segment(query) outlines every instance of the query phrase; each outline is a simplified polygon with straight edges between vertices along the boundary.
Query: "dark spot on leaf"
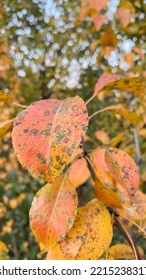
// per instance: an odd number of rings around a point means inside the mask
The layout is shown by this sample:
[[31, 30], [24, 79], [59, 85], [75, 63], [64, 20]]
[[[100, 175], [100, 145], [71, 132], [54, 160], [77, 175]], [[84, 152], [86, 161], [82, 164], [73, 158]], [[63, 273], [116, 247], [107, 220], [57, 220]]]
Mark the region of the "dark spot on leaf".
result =
[[24, 131], [23, 129], [24, 133], [28, 133], [29, 129], [24, 129]]
[[31, 130], [31, 133], [35, 135], [36, 137], [38, 135], [39, 131], [39, 130], [35, 128]]

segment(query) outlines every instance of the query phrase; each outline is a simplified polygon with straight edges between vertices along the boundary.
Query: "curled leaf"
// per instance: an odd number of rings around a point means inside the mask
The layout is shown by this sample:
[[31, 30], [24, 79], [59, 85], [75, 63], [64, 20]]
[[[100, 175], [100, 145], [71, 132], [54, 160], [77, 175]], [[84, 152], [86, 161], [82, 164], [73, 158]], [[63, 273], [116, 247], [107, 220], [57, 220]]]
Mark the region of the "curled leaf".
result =
[[56, 178], [53, 185], [47, 184], [41, 189], [38, 192], [34, 197], [30, 211], [30, 225], [33, 232], [38, 241], [44, 244], [47, 248], [51, 248], [62, 238], [63, 238], [72, 226], [77, 212], [77, 207], [78, 201], [76, 192], [74, 188], [71, 184], [69, 180], [67, 175], [61, 176]]
[[94, 187], [95, 191], [96, 198], [100, 201], [101, 201], [107, 205], [115, 208], [122, 208], [121, 202], [119, 198], [118, 194], [109, 189], [105, 186], [98, 180], [96, 180], [95, 183]]
[[90, 154], [90, 158], [92, 162], [97, 178], [101, 181], [101, 183], [111, 189], [114, 189], [114, 185], [115, 179], [114, 181], [113, 177], [110, 172], [108, 167], [107, 166], [105, 162], [105, 157], [104, 159], [105, 153], [104, 147], [103, 149], [102, 147], [100, 148], [95, 150]]
[[12, 134], [13, 146], [20, 163], [33, 174], [41, 177], [50, 182], [51, 182], [62, 172], [73, 153], [78, 146], [87, 129], [88, 123], [88, 119], [87, 110], [84, 101], [79, 97], [77, 96], [72, 98], [68, 98], [62, 101], [55, 99], [38, 101], [30, 106], [16, 117]]
[[136, 191], [139, 186], [139, 172], [138, 167], [134, 161], [128, 154], [121, 150], [116, 148], [106, 148], [105, 151], [105, 161], [110, 171], [115, 179], [128, 193], [130, 197], [130, 198], [132, 202]]

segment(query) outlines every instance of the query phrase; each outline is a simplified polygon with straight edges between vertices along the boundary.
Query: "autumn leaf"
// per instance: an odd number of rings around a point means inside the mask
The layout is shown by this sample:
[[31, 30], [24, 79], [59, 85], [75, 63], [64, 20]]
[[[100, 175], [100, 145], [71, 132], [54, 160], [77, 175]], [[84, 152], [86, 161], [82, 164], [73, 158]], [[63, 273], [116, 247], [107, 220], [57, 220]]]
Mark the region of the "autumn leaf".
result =
[[[124, 244], [118, 244], [111, 246], [109, 249], [109, 254], [116, 260], [131, 260], [135, 259], [135, 254], [134, 256], [133, 249], [132, 250], [131, 246]], [[141, 255], [145, 254], [144, 253], [142, 249], [143, 248], [138, 247], [138, 249]]]
[[46, 258], [46, 260], [65, 260], [65, 259], [61, 251], [59, 244], [57, 243], [52, 249], [48, 251]]
[[114, 208], [122, 208], [121, 202], [117, 193], [114, 192], [105, 186], [98, 180], [96, 180], [95, 183], [94, 187], [95, 191], [95, 195], [98, 200], [103, 202], [104, 203], [108, 206], [110, 206]]
[[7, 257], [8, 249], [5, 243], [1, 241], [0, 242], [0, 260], [4, 260], [9, 259]]
[[104, 32], [104, 33], [101, 39], [101, 43], [103, 47], [108, 47], [106, 46], [112, 47], [116, 47], [118, 42], [117, 36], [116, 35], [113, 29], [109, 28]]
[[72, 164], [69, 170], [68, 175], [70, 180], [72, 184], [75, 188], [81, 185], [89, 178], [90, 174], [90, 173], [87, 166], [86, 160], [83, 158], [79, 158], [81, 159], [78, 159], [74, 162]]
[[10, 119], [12, 120], [7, 120], [0, 123], [0, 139], [4, 137], [12, 128], [14, 120], [15, 119]]
[[112, 105], [114, 106], [109, 106], [104, 108], [104, 109], [99, 110], [97, 113], [101, 113], [103, 112], [110, 111], [114, 113], [123, 117], [129, 121], [134, 124], [138, 124], [141, 121], [142, 117], [137, 114], [138, 113], [128, 111], [123, 105]]
[[95, 203], [89, 204], [79, 208], [78, 213], [73, 226], [66, 236], [60, 242], [60, 248], [63, 255], [65, 259], [88, 260], [95, 260], [99, 259], [102, 254], [107, 250], [111, 242], [112, 238], [112, 225], [110, 215], [107, 209], [101, 204], [96, 201]]
[[115, 179], [128, 193], [130, 197], [130, 198], [132, 202], [136, 191], [139, 186], [139, 174], [138, 167], [134, 161], [128, 154], [121, 150], [117, 148], [105, 148], [105, 161], [110, 171]]
[[68, 179], [68, 175], [64, 175], [66, 176], [61, 176], [56, 178], [53, 184], [47, 184], [42, 188], [38, 191], [33, 200], [30, 211], [30, 225], [34, 235], [38, 241], [44, 244], [48, 248], [52, 248], [61, 238], [62, 239], [72, 226], [77, 212], [77, 207], [78, 201], [76, 192], [74, 188]]
[[80, 143], [87, 130], [88, 120], [87, 110], [84, 101], [79, 97], [77, 96], [72, 98], [68, 98], [62, 101], [55, 99], [38, 101], [30, 106], [16, 117], [12, 134], [13, 146], [18, 159], [23, 166], [33, 174], [41, 177], [51, 183], [64, 169], [69, 159]]
[[107, 83], [113, 82], [117, 80], [119, 80], [119, 76], [114, 74], [108, 73], [103, 73], [98, 80], [95, 86], [94, 93], [95, 94], [97, 94], [100, 90], [101, 92], [102, 87], [103, 89], [104, 87]]
[[105, 91], [118, 90], [127, 91], [137, 95], [141, 98], [143, 99], [146, 93], [146, 80], [144, 78], [138, 77], [132, 77], [128, 78], [123, 78], [116, 81], [107, 83], [100, 91], [107, 90]]
[[129, 1], [125, 1], [121, 3], [120, 4], [117, 10], [116, 14], [117, 16], [120, 20], [123, 26], [123, 27], [127, 27], [129, 23], [130, 23], [132, 18], [134, 15], [135, 10], [133, 5]]
[[111, 189], [115, 188], [114, 187], [114, 185], [115, 179], [114, 181], [113, 177], [110, 172], [108, 167], [107, 166], [105, 162], [105, 157], [104, 159], [105, 153], [105, 149], [101, 147], [101, 148], [95, 150], [90, 154], [90, 158], [93, 165], [93, 167], [97, 177], [101, 182], [104, 185]]
[[138, 190], [135, 195], [134, 203], [134, 207], [136, 208], [135, 214], [133, 218], [135, 219], [133, 220], [136, 220], [140, 222], [141, 226], [144, 225], [146, 225], [146, 194], [139, 190]]
[[93, 15], [91, 16], [92, 20], [94, 23], [96, 30], [97, 31], [99, 31], [102, 26], [106, 20], [107, 18], [107, 16], [100, 14], [95, 14], [97, 15]]
[[107, 133], [107, 132], [100, 130], [99, 130], [95, 132], [95, 135], [98, 140], [104, 144], [107, 144], [109, 141], [109, 137]]
[[0, 103], [1, 101], [7, 103], [11, 103], [13, 100], [11, 96], [6, 93], [4, 93], [4, 92], [0, 90]]

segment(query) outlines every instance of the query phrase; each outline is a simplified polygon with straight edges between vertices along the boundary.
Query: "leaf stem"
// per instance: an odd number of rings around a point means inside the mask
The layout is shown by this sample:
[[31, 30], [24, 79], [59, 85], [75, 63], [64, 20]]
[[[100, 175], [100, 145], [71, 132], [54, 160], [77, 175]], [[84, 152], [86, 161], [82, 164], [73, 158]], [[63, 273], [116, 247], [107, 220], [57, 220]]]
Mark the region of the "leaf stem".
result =
[[138, 166], [140, 165], [141, 161], [141, 153], [139, 141], [138, 132], [136, 127], [134, 126], [133, 125], [134, 138], [136, 150], [136, 162]]
[[103, 109], [102, 109], [93, 113], [93, 114], [89, 116], [89, 121], [95, 116], [100, 113], [105, 112], [105, 108]]
[[12, 104], [22, 108], [26, 108], [25, 109], [29, 106], [22, 105], [18, 103], [14, 102], [12, 102]]
[[86, 106], [87, 105], [93, 100], [96, 95], [97, 94], [93, 94], [86, 102]]

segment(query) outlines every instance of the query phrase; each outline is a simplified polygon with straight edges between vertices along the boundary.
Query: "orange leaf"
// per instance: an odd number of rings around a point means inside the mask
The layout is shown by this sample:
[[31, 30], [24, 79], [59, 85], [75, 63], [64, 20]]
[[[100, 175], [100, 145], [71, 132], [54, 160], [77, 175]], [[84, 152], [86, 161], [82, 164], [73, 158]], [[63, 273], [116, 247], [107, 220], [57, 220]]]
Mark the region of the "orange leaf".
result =
[[107, 18], [107, 16], [101, 14], [97, 14], [90, 17], [92, 17], [92, 21], [93, 21], [97, 32], [98, 31], [99, 31], [102, 26]]
[[97, 149], [90, 154], [90, 156], [95, 172], [97, 177], [101, 182], [101, 183], [109, 188], [113, 189], [114, 185], [114, 181], [113, 177], [112, 177], [108, 167], [107, 166], [105, 162], [105, 157], [104, 159], [105, 152], [104, 148], [100, 148], [98, 149]]
[[109, 137], [107, 133], [108, 132], [105, 132], [101, 130], [97, 131], [95, 133], [96, 138], [101, 142], [104, 144], [107, 144], [109, 141]]
[[87, 129], [88, 123], [88, 119], [87, 110], [84, 101], [79, 97], [77, 96], [72, 98], [68, 98], [62, 101], [56, 99], [39, 101], [33, 104], [17, 116], [14, 123], [14, 128], [12, 134], [13, 146], [19, 161], [26, 168], [33, 174], [41, 177], [50, 182], [51, 182], [62, 172], [73, 153], [78, 146]]
[[104, 32], [104, 33], [101, 39], [101, 42], [104, 48], [105, 47], [109, 46], [112, 47], [116, 47], [118, 42], [118, 40], [116, 34], [115, 34], [113, 29], [109, 28]]
[[135, 194], [135, 192], [139, 186], [139, 176], [138, 167], [134, 161], [128, 154], [121, 150], [116, 148], [106, 148], [105, 151], [105, 161], [110, 171], [115, 179], [128, 193], [130, 197], [131, 201], [133, 201], [133, 198]]
[[111, 242], [112, 238], [112, 225], [110, 215], [107, 209], [101, 204], [96, 201], [95, 203], [89, 204], [79, 208], [78, 213], [73, 226], [69, 232], [65, 237], [65, 238], [60, 241], [60, 248], [65, 258], [65, 259], [88, 260], [97, 260], [108, 248]]
[[69, 170], [69, 171], [68, 175], [70, 180], [72, 184], [75, 188], [79, 186], [80, 185], [81, 185], [89, 178], [90, 174], [90, 173], [87, 166], [86, 160], [83, 158], [79, 159], [77, 159], [71, 166]]
[[34, 198], [32, 204], [30, 211], [30, 225], [33, 232], [38, 241], [44, 244], [47, 248], [51, 248], [62, 238], [63, 238], [72, 226], [77, 212], [77, 207], [78, 201], [76, 192], [74, 188], [68, 179], [68, 175], [62, 176], [56, 178], [53, 185], [47, 184], [40, 190], [38, 192]]
[[135, 10], [133, 5], [131, 5], [133, 4], [127, 1], [124, 2], [120, 3], [119, 8], [118, 8], [116, 13], [120, 20], [123, 26], [123, 27], [127, 27], [129, 23], [130, 23], [132, 18], [134, 15]]

